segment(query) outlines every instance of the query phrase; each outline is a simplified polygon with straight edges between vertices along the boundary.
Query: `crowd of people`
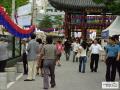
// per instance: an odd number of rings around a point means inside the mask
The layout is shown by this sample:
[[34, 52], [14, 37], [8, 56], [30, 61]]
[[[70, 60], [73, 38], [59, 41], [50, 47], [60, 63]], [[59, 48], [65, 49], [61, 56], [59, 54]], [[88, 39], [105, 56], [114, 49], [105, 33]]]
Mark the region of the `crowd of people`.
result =
[[[50, 83], [52, 88], [54, 88], [56, 86], [55, 77], [55, 66], [62, 66], [61, 59], [62, 54], [66, 53], [65, 54], [65, 58], [67, 62], [71, 60], [70, 56], [72, 55], [73, 56], [72, 61], [73, 63], [78, 62], [79, 62], [79, 67], [78, 65], [79, 71], [79, 72], [84, 73], [86, 73], [86, 63], [90, 58], [90, 71], [93, 72], [98, 72], [98, 68], [99, 64], [101, 50], [105, 52], [105, 57], [103, 61], [105, 62], [106, 68], [106, 76], [105, 74], [106, 81], [115, 81], [117, 71], [120, 79], [120, 45], [119, 36], [117, 35], [115, 35], [106, 40], [107, 44], [107, 45], [102, 46], [98, 39], [92, 40], [84, 40], [77, 38], [75, 38], [71, 40], [67, 38], [62, 44], [62, 41], [61, 40], [57, 40], [55, 44], [53, 44], [53, 39], [52, 37], [48, 37], [46, 38], [46, 42], [43, 43], [41, 39], [40, 38], [36, 38], [36, 34], [32, 34], [30, 39], [29, 40], [25, 39], [22, 40], [22, 56], [24, 72], [23, 71], [24, 75], [27, 75], [27, 78], [23, 81], [35, 81], [36, 74], [37, 75], [41, 75], [43, 78], [43, 84], [44, 89], [48, 89], [49, 88], [49, 84]], [[5, 55], [7, 55], [7, 43], [3, 40], [1, 38], [0, 43], [0, 72], [5, 72], [6, 60], [7, 59]], [[49, 83], [49, 77], [51, 80]]]
[[[85, 40], [81, 40], [81, 41], [77, 38], [72, 40], [74, 41], [71, 43], [70, 42], [68, 39], [64, 44], [65, 48], [66, 51], [67, 48], [70, 49], [68, 51], [72, 50], [73, 52], [73, 62], [78, 62], [79, 60], [79, 72], [81, 72], [85, 73], [85, 69], [88, 55], [88, 50], [91, 54], [91, 59], [90, 66], [91, 72], [97, 72], [99, 57], [100, 51], [102, 51], [103, 50], [100, 44], [98, 44], [97, 40], [91, 41], [90, 39], [89, 41]], [[67, 54], [66, 52], [66, 59], [67, 57], [67, 56], [70, 56], [70, 54], [68, 55]], [[68, 45], [72, 47], [68, 47], [70, 48], [67, 47], [68, 46]]]
[[[118, 35], [114, 35], [116, 36], [108, 37], [110, 38], [106, 40], [107, 44], [106, 46], [102, 47], [102, 46], [99, 39], [92, 40], [86, 41], [88, 40], [81, 40], [81, 41], [77, 38], [72, 40], [74, 41], [71, 43], [71, 47], [72, 48], [68, 48], [69, 50], [66, 49], [68, 44], [70, 47], [70, 41], [68, 40], [66, 41], [64, 45], [65, 45], [65, 50], [66, 50], [69, 51], [71, 49], [72, 49], [73, 53], [73, 62], [78, 61], [79, 61], [79, 72], [85, 73], [86, 63], [86, 62], [88, 59], [89, 53], [90, 55], [90, 68], [91, 72], [97, 72], [98, 70], [99, 61], [100, 57], [100, 53], [103, 51], [105, 51], [106, 54], [105, 55], [104, 61], [106, 65], [106, 77], [105, 75], [106, 81], [115, 81], [116, 73], [117, 71], [119, 75], [119, 79], [120, 77], [120, 46], [119, 37]], [[66, 51], [65, 51], [66, 53], [66, 59], [67, 61], [67, 57], [70, 56], [70, 53], [68, 56]]]
[[[99, 42], [97, 41], [100, 41], [96, 39], [94, 40], [84, 40], [77, 38], [75, 38], [71, 41], [68, 39], [65, 40], [63, 44], [61, 40], [57, 40], [55, 44], [53, 44], [53, 38], [51, 37], [47, 37], [46, 39], [46, 43], [42, 43], [42, 40], [39, 38], [36, 39], [36, 35], [32, 33], [31, 38], [27, 44], [23, 38], [23, 58], [24, 74], [27, 74], [27, 79], [23, 80], [26, 81], [34, 81], [36, 75], [41, 75], [43, 78], [44, 89], [48, 89], [49, 87], [49, 76], [51, 79], [50, 83], [52, 88], [53, 88], [56, 86], [55, 77], [55, 67], [56, 65], [60, 67], [62, 65], [61, 62], [61, 56], [64, 52], [65, 53], [66, 61], [72, 60], [70, 59], [70, 55], [73, 55], [72, 61], [74, 62], [72, 63], [79, 62], [79, 72], [84, 73], [86, 72], [86, 63], [89, 58], [90, 60], [90, 68], [91, 72], [98, 72], [98, 69], [100, 53], [101, 51], [105, 51], [106, 53], [106, 57], [104, 60], [104, 61], [106, 65], [106, 81], [115, 81], [116, 72], [118, 71], [119, 77], [120, 75], [120, 47], [119, 36], [115, 35], [117, 36], [110, 37], [107, 41], [107, 45], [104, 47], [103, 48]], [[90, 58], [87, 57], [90, 56]]]
[[41, 75], [43, 77], [44, 89], [48, 89], [49, 87], [49, 77], [51, 77], [51, 79], [50, 83], [52, 88], [54, 88], [56, 86], [55, 79], [55, 66], [57, 63], [59, 67], [61, 64], [60, 65], [60, 60], [61, 54], [63, 50], [62, 46], [61, 41], [58, 41], [55, 46], [53, 43], [53, 41], [52, 37], [47, 37], [46, 39], [46, 43], [42, 43], [42, 40], [39, 38], [36, 39], [36, 35], [34, 34], [32, 34], [30, 39], [28, 43], [23, 38], [22, 42], [23, 46], [22, 44], [23, 51], [22, 49], [23, 55], [22, 53], [23, 60], [24, 74], [27, 74], [27, 79], [23, 80], [26, 81], [35, 81], [35, 76], [37, 75]]

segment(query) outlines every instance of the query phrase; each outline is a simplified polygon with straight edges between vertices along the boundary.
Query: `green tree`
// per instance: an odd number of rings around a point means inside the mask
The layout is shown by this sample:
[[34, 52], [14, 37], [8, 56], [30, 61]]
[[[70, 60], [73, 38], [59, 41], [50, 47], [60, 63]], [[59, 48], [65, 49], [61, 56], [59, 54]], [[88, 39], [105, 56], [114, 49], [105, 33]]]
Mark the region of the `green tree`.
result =
[[40, 22], [38, 28], [43, 29], [47, 28], [51, 28], [52, 26], [52, 21], [50, 17], [51, 16], [46, 16], [48, 15], [44, 16], [43, 20]]
[[113, 14], [120, 14], [120, 0], [93, 0], [94, 2], [98, 4], [101, 3], [105, 4], [107, 10]]
[[109, 11], [113, 13], [114, 14], [118, 15], [119, 14], [120, 16], [120, 1], [118, 2], [112, 1], [114, 2], [109, 3], [111, 2], [106, 3], [106, 5]]
[[9, 15], [11, 13], [12, 7], [12, 0], [0, 0], [0, 5], [1, 5], [5, 8]]
[[[0, 6], [1, 4], [4, 8], [5, 6], [5, 8], [9, 15], [11, 14], [12, 8], [12, 0], [0, 0]], [[28, 3], [29, 0], [16, 0], [16, 8], [17, 8]]]
[[28, 0], [16, 0], [16, 8], [17, 8], [28, 3], [30, 1]]
[[93, 0], [95, 3], [100, 4], [98, 3], [103, 3], [105, 1], [103, 0]]
[[58, 27], [61, 26], [62, 26], [63, 20], [62, 16], [58, 15], [54, 17], [53, 24]]

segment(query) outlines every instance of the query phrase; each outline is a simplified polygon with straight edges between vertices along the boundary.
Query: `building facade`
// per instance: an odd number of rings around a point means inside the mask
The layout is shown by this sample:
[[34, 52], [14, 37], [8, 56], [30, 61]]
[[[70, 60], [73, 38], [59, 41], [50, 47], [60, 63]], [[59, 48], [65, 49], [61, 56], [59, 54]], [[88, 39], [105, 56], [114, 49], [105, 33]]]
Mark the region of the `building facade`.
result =
[[115, 18], [115, 16], [110, 15], [106, 15], [107, 13], [107, 11], [104, 4], [97, 4], [91, 0], [49, 0], [49, 1], [53, 7], [57, 8], [55, 9], [64, 10], [65, 12], [64, 26], [65, 32], [65, 36], [69, 38], [73, 37], [75, 36], [70, 34], [73, 32], [81, 32], [82, 34], [82, 36], [81, 37], [85, 39], [87, 38], [88, 34], [91, 29], [97, 29], [95, 30], [100, 31], [99, 33], [103, 30], [108, 27]]
[[[42, 4], [44, 1], [44, 5], [43, 3], [44, 6], [39, 6], [38, 7], [37, 20], [38, 24], [44, 17], [45, 16], [50, 16], [51, 20], [54, 21], [55, 17], [58, 16], [62, 18], [61, 22], [63, 25], [64, 15], [65, 17], [65, 12], [60, 10], [58, 10], [52, 6], [51, 5], [50, 3], [46, 1], [45, 3], [44, 0], [43, 0]], [[54, 25], [53, 24], [53, 28], [56, 28], [58, 26]], [[41, 7], [42, 7], [44, 8], [42, 9]], [[52, 27], [51, 26], [51, 28], [52, 28]]]

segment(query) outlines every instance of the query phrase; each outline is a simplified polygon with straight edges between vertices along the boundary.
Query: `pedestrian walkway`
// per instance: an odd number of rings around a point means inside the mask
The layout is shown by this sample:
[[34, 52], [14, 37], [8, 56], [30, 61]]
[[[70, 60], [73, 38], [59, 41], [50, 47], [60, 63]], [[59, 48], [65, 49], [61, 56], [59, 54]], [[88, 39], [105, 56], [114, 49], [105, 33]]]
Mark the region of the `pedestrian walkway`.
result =
[[[61, 67], [57, 67], [56, 65], [56, 86], [55, 88], [51, 88], [48, 90], [102, 90], [102, 81], [106, 80], [105, 79], [105, 69], [106, 71], [105, 65], [104, 63], [100, 61], [99, 64], [99, 69], [97, 73], [93, 72], [93, 73], [90, 72], [89, 65], [89, 61], [87, 62], [86, 73], [82, 74], [84, 73], [79, 73], [78, 70], [78, 66], [79, 64], [75, 62], [74, 64], [72, 61], [73, 60], [67, 61], [65, 61], [65, 59], [64, 54], [61, 59], [62, 63], [62, 66]], [[43, 90], [43, 81], [42, 77], [38, 76], [37, 75], [36, 80], [31, 82], [32, 81], [25, 81], [23, 80], [27, 77], [25, 76], [24, 76], [20, 79], [13, 85], [9, 88], [7, 89], [10, 90]], [[117, 75], [117, 79], [118, 81], [118, 77]]]

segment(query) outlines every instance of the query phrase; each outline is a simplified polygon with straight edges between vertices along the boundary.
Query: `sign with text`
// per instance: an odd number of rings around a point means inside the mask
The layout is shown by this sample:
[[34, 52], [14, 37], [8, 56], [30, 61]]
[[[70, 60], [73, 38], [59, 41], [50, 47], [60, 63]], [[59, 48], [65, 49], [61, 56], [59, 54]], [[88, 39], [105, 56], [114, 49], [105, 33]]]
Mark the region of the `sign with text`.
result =
[[114, 89], [119, 89], [119, 82], [102, 82], [102, 89], [109, 89], [107, 90]]

